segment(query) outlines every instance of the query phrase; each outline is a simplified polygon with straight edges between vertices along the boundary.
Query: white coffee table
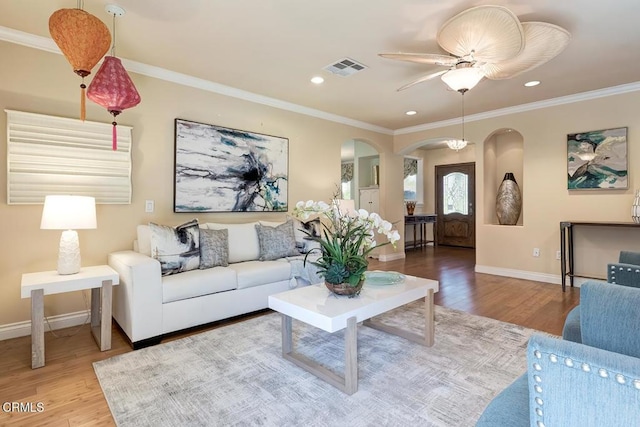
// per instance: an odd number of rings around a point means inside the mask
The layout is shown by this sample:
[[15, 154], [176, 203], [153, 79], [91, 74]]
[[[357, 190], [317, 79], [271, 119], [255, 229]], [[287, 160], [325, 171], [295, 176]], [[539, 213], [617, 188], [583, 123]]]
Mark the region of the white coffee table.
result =
[[[282, 347], [283, 357], [346, 393], [351, 395], [358, 390], [357, 323], [362, 322], [367, 326], [402, 337], [426, 346], [432, 346], [434, 341], [434, 293], [440, 289], [437, 281], [410, 276], [406, 276], [403, 282], [391, 285], [365, 285], [357, 298], [337, 297], [331, 294], [323, 284], [299, 288], [269, 296], [269, 308], [282, 313]], [[296, 319], [331, 333], [345, 329], [345, 369], [344, 376], [335, 373], [305, 356], [294, 351], [292, 336], [292, 318]], [[372, 320], [373, 317], [414, 301], [425, 297], [424, 316], [425, 324], [424, 335], [417, 334]]]

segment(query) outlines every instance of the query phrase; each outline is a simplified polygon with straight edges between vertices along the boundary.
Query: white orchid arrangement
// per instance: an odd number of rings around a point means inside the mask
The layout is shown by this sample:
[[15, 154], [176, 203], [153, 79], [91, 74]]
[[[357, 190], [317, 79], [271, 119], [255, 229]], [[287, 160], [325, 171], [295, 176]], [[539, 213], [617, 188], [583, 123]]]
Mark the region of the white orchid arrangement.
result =
[[[320, 238], [302, 229], [310, 240], [314, 240], [320, 244], [321, 257], [311, 262], [318, 267], [320, 274], [324, 275], [325, 281], [332, 284], [347, 283], [351, 286], [357, 286], [362, 279], [368, 265], [367, 256], [376, 246], [382, 246], [390, 243], [395, 247], [396, 243], [400, 238], [399, 232], [395, 230], [390, 222], [383, 219], [376, 213], [370, 213], [363, 209], [350, 213], [341, 208], [335, 199], [331, 204], [320, 201], [309, 200], [305, 202], [301, 201], [297, 203], [293, 211], [295, 217], [303, 221], [307, 221], [313, 216], [319, 216], [325, 219], [322, 223], [323, 229]], [[379, 245], [376, 244], [376, 233], [386, 236], [388, 241]]]

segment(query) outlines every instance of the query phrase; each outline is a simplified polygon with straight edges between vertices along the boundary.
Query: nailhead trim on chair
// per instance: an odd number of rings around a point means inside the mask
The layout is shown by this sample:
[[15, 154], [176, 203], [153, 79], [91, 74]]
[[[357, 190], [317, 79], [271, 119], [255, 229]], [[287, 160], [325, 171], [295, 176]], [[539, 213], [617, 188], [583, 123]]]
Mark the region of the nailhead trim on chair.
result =
[[[616, 266], [612, 265], [610, 267], [611, 271], [610, 278], [610, 283], [616, 284], [616, 275], [615, 277], [616, 271]], [[632, 272], [636, 274], [640, 274], [640, 269], [635, 269], [628, 267], [626, 267], [626, 271], [628, 272]], [[617, 267], [617, 271], [624, 271], [625, 267]]]
[[[640, 391], [640, 379], [628, 379], [623, 375], [619, 373], [610, 372], [603, 368], [593, 367], [587, 363], [576, 361], [568, 357], [561, 361], [562, 358], [550, 352], [547, 356], [552, 364], [562, 363], [569, 368], [579, 367], [586, 375], [592, 372], [596, 372], [600, 377], [606, 379], [610, 378], [618, 384], [622, 386], [631, 386]], [[533, 375], [533, 379], [537, 384], [534, 385], [534, 391], [540, 395], [543, 390], [542, 386], [543, 380], [543, 367], [537, 362], [531, 364], [537, 373]], [[545, 415], [543, 410], [544, 402], [539, 395], [533, 399], [538, 406], [534, 410], [537, 417], [541, 418]], [[537, 349], [533, 352], [534, 357], [538, 359], [542, 359], [543, 355], [541, 351]], [[545, 427], [544, 422], [539, 418], [536, 422], [537, 427]]]

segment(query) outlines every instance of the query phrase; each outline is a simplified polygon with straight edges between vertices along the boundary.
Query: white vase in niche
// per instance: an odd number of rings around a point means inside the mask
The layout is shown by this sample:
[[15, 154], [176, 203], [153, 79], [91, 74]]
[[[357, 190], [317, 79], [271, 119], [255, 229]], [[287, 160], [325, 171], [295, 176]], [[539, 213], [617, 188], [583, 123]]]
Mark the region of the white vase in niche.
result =
[[513, 174], [514, 173], [506, 173], [497, 193], [496, 200], [496, 212], [498, 219], [499, 225], [516, 225], [521, 212], [522, 204], [521, 192]]
[[631, 214], [633, 222], [636, 223], [640, 224], [640, 190], [636, 190], [636, 191], [633, 203], [631, 210]]

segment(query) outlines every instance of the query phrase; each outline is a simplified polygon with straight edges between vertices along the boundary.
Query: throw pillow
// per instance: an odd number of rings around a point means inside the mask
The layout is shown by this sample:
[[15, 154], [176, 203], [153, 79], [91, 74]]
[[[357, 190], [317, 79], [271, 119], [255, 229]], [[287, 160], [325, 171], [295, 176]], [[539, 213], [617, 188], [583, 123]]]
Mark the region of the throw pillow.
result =
[[149, 223], [151, 231], [151, 255], [160, 262], [161, 270], [163, 276], [174, 274], [195, 269], [198, 269], [200, 263], [199, 236], [199, 228], [197, 218], [186, 223], [173, 227]]
[[296, 245], [293, 226], [293, 221], [288, 221], [276, 227], [272, 227], [259, 224], [255, 225], [258, 237], [260, 249], [260, 255], [259, 259], [262, 261], [269, 260], [273, 260], [290, 256], [295, 256], [299, 255]]
[[200, 269], [206, 269], [218, 266], [228, 267], [228, 257], [229, 253], [228, 246], [228, 230], [226, 229], [221, 230], [203, 229], [201, 228], [199, 232], [200, 234]]
[[296, 242], [296, 246], [300, 254], [305, 254], [315, 248], [319, 248], [321, 247], [319, 243], [312, 240], [308, 239], [308, 235], [303, 232], [304, 230], [312, 234], [310, 235], [316, 237], [321, 237], [322, 227], [320, 219], [317, 218], [304, 222], [295, 218], [291, 220], [294, 222], [294, 234]]

